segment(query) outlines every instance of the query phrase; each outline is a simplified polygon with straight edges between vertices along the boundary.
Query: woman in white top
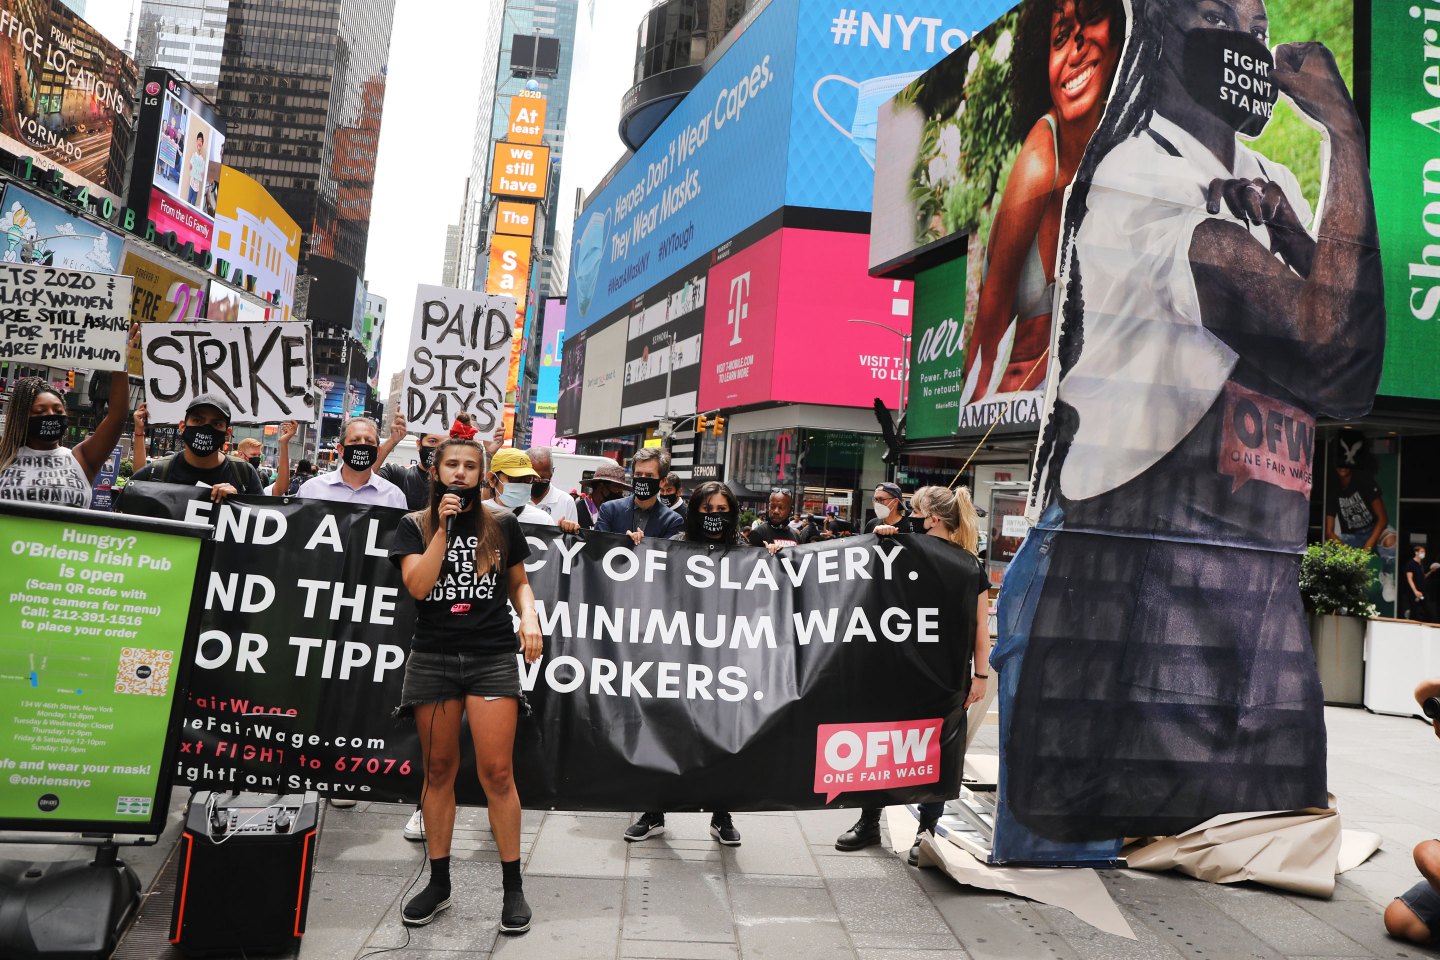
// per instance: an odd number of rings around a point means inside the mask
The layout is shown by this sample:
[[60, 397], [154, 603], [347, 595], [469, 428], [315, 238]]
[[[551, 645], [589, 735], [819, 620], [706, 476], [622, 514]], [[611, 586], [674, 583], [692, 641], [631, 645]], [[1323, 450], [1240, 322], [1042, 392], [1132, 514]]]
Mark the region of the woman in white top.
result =
[[[1349, 418], [1367, 413], [1378, 385], [1384, 338], [1383, 288], [1363, 129], [1333, 58], [1320, 43], [1284, 43], [1270, 53], [1264, 0], [1133, 0], [1133, 28], [1108, 109], [1072, 187], [1062, 241], [1063, 306], [1055, 400], [1037, 461], [1040, 526], [1006, 577], [1001, 642], [992, 661], [1005, 677], [1011, 721], [1003, 739], [1005, 795], [1019, 823], [1044, 837], [1073, 842], [1113, 837], [1172, 834], [1221, 813], [1323, 806], [1327, 800], [1323, 702], [1298, 589], [1299, 558], [1307, 533], [1316, 417]], [[1259, 134], [1280, 92], [1326, 136], [1322, 209], [1313, 218], [1291, 171], [1238, 141]]]
[[986, 244], [986, 271], [980, 290], [967, 370], [965, 403], [977, 402], [990, 395], [1035, 389], [1045, 382], [1058, 246], [1064, 196], [1103, 113], [1125, 35], [1125, 10], [1120, 0], [1029, 0], [1021, 10], [1014, 57], [1014, 124], [1023, 145], [1010, 171]]
[[10, 395], [4, 428], [0, 435], [0, 500], [62, 505], [84, 509], [90, 506], [93, 480], [119, 440], [129, 403], [129, 381], [125, 371], [110, 373], [110, 400], [105, 416], [91, 435], [71, 449], [62, 444], [68, 425], [65, 403], [58, 390], [41, 377], [24, 377], [16, 381]]

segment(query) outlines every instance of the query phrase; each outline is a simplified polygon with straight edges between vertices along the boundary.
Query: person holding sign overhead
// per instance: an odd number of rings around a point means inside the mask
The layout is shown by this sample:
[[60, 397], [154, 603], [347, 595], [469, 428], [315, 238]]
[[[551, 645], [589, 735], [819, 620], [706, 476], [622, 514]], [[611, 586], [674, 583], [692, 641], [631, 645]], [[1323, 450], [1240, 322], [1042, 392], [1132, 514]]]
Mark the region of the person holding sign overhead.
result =
[[12, 388], [4, 430], [0, 435], [0, 500], [63, 505], [83, 509], [90, 506], [92, 484], [102, 465], [108, 460], [119, 437], [128, 408], [129, 394], [128, 376], [122, 371], [110, 374], [109, 405], [105, 416], [92, 435], [71, 449], [62, 444], [68, 424], [65, 402], [59, 391], [41, 377], [20, 377]]
[[[531, 553], [515, 516], [483, 507], [477, 497], [486, 459], [480, 443], [454, 437], [443, 442], [436, 452], [428, 509], [405, 515], [396, 531], [389, 558], [400, 568], [406, 588], [416, 600], [416, 621], [397, 716], [413, 715], [421, 741], [424, 775], [421, 797], [430, 870], [429, 884], [402, 908], [402, 922], [412, 927], [427, 924], [451, 904], [450, 851], [456, 808], [454, 785], [458, 769], [462, 715], [468, 721], [476, 753], [476, 769], [487, 799], [490, 823], [501, 862], [504, 894], [499, 931], [515, 935], [529, 929], [532, 913], [523, 893], [520, 869], [521, 807], [512, 772], [515, 732], [522, 696], [517, 651], [531, 664], [540, 658], [544, 644], [524, 563]], [[519, 619], [518, 637], [512, 619], [511, 604]]]
[[668, 461], [658, 448], [646, 447], [635, 452], [631, 464], [633, 478], [632, 495], [602, 504], [594, 527], [601, 532], [626, 533], [637, 545], [644, 537], [667, 538], [682, 530], [684, 522], [680, 515], [658, 500], [661, 478], [668, 474]]
[[202, 394], [189, 403], [180, 427], [183, 450], [167, 457], [149, 462], [132, 476], [131, 482], [150, 481], [211, 487], [211, 500], [218, 502], [234, 494], [262, 495], [263, 487], [259, 475], [250, 464], [227, 456], [223, 450], [231, 434], [231, 408], [227, 400], [216, 395]]

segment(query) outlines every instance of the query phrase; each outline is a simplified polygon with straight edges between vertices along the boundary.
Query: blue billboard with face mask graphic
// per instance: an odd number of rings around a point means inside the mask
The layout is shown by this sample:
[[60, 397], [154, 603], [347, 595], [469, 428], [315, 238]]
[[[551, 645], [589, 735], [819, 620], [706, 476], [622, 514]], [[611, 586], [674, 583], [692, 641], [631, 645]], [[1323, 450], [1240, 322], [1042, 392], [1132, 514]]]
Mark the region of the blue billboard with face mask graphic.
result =
[[1004, 11], [1007, 0], [855, 0], [839, 6], [829, 0], [774, 0], [749, 22], [696, 86], [644, 144], [580, 212], [572, 254], [567, 325], [574, 334], [614, 314], [643, 293], [783, 206], [866, 212], [870, 209], [878, 106]]
[[1006, 11], [1014, 0], [894, 0], [852, 5], [809, 0], [799, 0], [796, 32], [795, 77], [790, 125], [785, 205], [861, 212], [871, 210], [878, 119], [880, 106]]

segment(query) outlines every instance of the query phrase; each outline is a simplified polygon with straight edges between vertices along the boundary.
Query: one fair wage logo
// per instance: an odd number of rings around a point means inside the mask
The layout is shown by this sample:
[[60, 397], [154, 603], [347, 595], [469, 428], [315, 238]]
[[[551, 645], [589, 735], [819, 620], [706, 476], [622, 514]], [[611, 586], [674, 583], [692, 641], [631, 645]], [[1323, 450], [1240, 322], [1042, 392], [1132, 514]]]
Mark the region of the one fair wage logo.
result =
[[742, 340], [741, 329], [741, 321], [748, 318], [748, 296], [751, 284], [751, 273], [747, 272], [732, 279], [730, 286], [729, 308], [727, 316], [727, 322], [732, 328], [732, 338], [729, 345], [734, 346], [741, 344]]
[[940, 778], [940, 746], [942, 719], [935, 719], [852, 724], [823, 724], [818, 727], [814, 792], [825, 794], [827, 804], [844, 792], [888, 789], [938, 782]]

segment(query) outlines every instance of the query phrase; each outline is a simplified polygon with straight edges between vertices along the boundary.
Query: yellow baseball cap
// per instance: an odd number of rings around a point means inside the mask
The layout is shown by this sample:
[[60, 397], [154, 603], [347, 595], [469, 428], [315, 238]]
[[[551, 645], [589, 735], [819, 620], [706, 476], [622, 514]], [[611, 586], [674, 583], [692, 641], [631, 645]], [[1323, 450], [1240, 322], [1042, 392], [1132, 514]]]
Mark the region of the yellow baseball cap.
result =
[[538, 474], [534, 469], [529, 457], [524, 451], [510, 447], [499, 449], [491, 458], [490, 467], [491, 471], [503, 474], [507, 477], [513, 478], [534, 477], [538, 478]]

